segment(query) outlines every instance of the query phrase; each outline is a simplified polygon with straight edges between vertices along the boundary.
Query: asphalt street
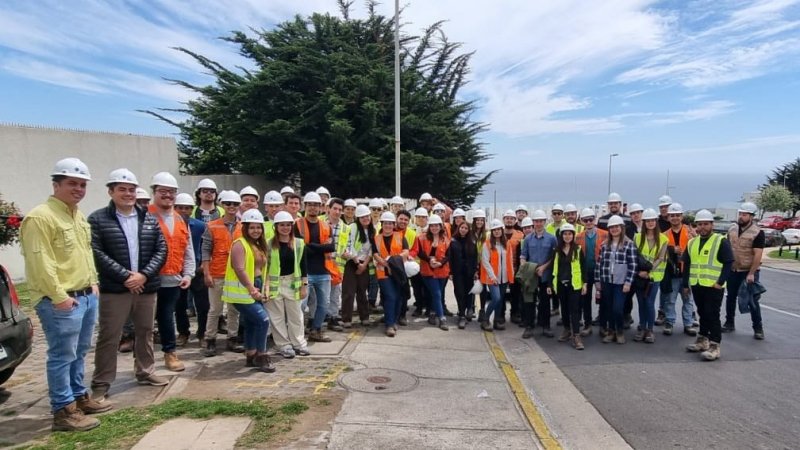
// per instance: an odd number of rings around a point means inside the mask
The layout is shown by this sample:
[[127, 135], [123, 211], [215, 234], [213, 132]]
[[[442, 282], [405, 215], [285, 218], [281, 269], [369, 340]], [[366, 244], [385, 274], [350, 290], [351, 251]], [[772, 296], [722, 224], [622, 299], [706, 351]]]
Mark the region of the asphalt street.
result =
[[760, 278], [769, 291], [762, 296], [762, 310], [766, 339], [760, 342], [753, 339], [749, 315], [737, 317], [736, 333], [723, 334], [721, 359], [714, 362], [702, 362], [698, 355], [686, 352], [685, 347], [695, 339], [683, 334], [679, 324], [672, 336], [664, 336], [658, 326], [655, 345], [632, 342], [634, 330], [629, 330], [627, 345], [602, 344], [596, 332], [586, 340], [586, 351], [578, 352], [565, 343], [536, 336], [538, 344], [603, 416], [632, 447], [646, 449], [705, 448], [797, 448], [800, 422], [800, 345], [800, 273], [763, 269]]

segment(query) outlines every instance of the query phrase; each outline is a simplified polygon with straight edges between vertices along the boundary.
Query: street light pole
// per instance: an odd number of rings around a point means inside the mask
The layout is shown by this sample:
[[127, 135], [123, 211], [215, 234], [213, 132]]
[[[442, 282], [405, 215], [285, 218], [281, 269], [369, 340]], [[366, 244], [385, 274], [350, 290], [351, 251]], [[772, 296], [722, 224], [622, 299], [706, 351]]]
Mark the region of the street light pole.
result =
[[613, 154], [609, 154], [609, 160], [608, 181], [608, 194], [612, 193], [611, 192], [611, 178], [612, 158], [620, 155], [617, 153], [611, 153]]
[[394, 42], [395, 46], [394, 77], [394, 93], [395, 97], [394, 101], [395, 113], [395, 195], [401, 196], [401, 177], [400, 154], [400, 54], [399, 21], [399, 0], [395, 0], [395, 13], [394, 17], [395, 25], [395, 31]]

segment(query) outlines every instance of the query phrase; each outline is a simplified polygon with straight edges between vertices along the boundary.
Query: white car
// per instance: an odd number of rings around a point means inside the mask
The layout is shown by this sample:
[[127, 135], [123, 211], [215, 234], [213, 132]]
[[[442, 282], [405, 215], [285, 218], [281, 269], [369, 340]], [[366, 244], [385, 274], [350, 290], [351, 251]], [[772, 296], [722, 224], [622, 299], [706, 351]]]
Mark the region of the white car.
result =
[[782, 234], [785, 239], [787, 244], [793, 245], [796, 244], [800, 244], [800, 229], [792, 228], [783, 231]]

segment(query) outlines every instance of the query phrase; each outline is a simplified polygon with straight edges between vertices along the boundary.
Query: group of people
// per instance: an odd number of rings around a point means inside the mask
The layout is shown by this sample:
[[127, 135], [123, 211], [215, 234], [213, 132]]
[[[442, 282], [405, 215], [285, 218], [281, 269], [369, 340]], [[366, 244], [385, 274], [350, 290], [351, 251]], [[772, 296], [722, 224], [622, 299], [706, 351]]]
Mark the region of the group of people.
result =
[[[100, 423], [89, 415], [112, 409], [106, 399], [117, 372], [117, 350], [127, 346], [133, 351], [137, 383], [162, 387], [170, 382], [155, 373], [153, 333], [157, 327], [165, 368], [176, 373], [185, 370], [176, 351], [190, 340], [189, 308], [198, 317], [195, 334], [207, 358], [219, 354], [217, 335], [226, 334], [226, 350], [245, 354], [245, 365], [267, 373], [276, 371], [268, 353], [268, 335], [282, 358], [311, 355], [307, 342], [330, 342], [325, 332], [372, 326], [371, 313], [381, 312], [385, 335], [393, 338], [408, 321], [409, 300], [414, 297], [413, 317], [427, 317], [429, 324], [448, 331], [450, 315], [460, 330], [476, 319], [483, 331], [505, 330], [507, 304], [511, 322], [524, 327], [523, 338], [531, 338], [537, 326], [544, 337], [553, 337], [552, 316], [562, 316], [556, 326], [564, 326], [559, 339], [583, 351], [585, 338], [599, 325], [602, 342], [625, 344], [625, 329], [630, 328], [634, 295], [638, 300], [639, 321], [634, 340], [652, 344], [657, 324], [668, 336], [677, 322], [676, 299], [681, 294], [683, 332], [698, 338], [688, 349], [711, 361], [720, 357], [721, 332], [735, 330], [734, 316], [740, 285], [757, 281], [764, 236], [755, 223], [756, 206], [745, 202], [726, 236], [713, 232], [713, 215], [704, 209], [695, 215], [696, 229], [684, 223], [682, 206], [665, 196], [659, 200], [659, 212], [632, 203], [625, 214], [619, 194], [609, 194], [608, 213], [599, 217], [593, 209], [553, 205], [551, 221], [543, 209], [530, 212], [523, 204], [490, 221], [483, 210], [454, 209], [426, 193], [419, 198], [417, 209], [408, 210], [404, 198], [374, 199], [365, 204], [332, 196], [323, 186], [302, 196], [289, 187], [261, 195], [250, 186], [237, 191], [218, 191], [213, 179], [201, 179], [193, 195], [180, 192], [176, 177], [167, 172], [156, 173], [145, 187], [129, 169], [112, 170], [106, 181], [109, 204], [85, 217], [78, 208], [91, 178], [87, 165], [75, 157], [58, 161], [52, 173], [53, 196], [25, 216], [20, 237], [30, 291], [48, 343], [47, 374], [55, 430], [89, 430]], [[84, 384], [84, 359], [90, 347], [95, 323], [99, 323], [91, 390]], [[755, 339], [764, 339], [757, 294], [750, 305]], [[450, 313], [445, 302], [445, 288], [451, 279], [458, 312]], [[728, 288], [725, 325], [719, 319], [725, 284]], [[600, 304], [597, 316], [593, 316], [593, 303]]]

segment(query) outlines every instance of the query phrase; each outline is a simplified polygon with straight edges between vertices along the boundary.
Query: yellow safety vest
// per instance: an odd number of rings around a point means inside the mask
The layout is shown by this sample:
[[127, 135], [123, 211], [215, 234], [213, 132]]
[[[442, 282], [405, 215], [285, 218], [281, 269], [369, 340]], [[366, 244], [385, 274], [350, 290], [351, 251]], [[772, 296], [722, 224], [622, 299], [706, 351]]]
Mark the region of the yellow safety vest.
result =
[[712, 287], [717, 281], [721, 274], [723, 265], [717, 258], [719, 248], [724, 238], [722, 235], [713, 232], [702, 249], [700, 249], [700, 236], [691, 239], [688, 244], [689, 257], [691, 261], [689, 277], [689, 283], [691, 286], [698, 285], [705, 287]]
[[[571, 268], [572, 286], [574, 290], [579, 291], [583, 288], [583, 283], [580, 262], [580, 258], [573, 258], [570, 264]], [[558, 279], [559, 261], [563, 254], [561, 251], [557, 251], [554, 262], [553, 281], [555, 292], [558, 292], [559, 284]], [[581, 248], [576, 245], [575, 252], [580, 252]]]
[[[272, 300], [279, 296], [279, 292], [281, 272], [279, 248], [274, 248], [272, 241], [268, 241], [268, 246], [271, 250], [268, 265], [269, 295]], [[300, 292], [302, 285], [302, 274], [300, 264], [305, 244], [302, 238], [294, 238], [294, 255], [295, 253], [292, 287], [295, 293], [295, 300], [301, 300], [300, 296]]]
[[344, 275], [345, 267], [347, 261], [342, 257], [348, 246], [349, 242], [351, 229], [352, 227], [342, 220], [340, 220], [340, 228], [338, 236], [338, 241], [336, 247], [336, 256], [335, 258], [340, 274]]
[[275, 235], [275, 233], [274, 222], [270, 220], [266, 220], [265, 222], [264, 220], [264, 232], [265, 240], [268, 241], [272, 239]]
[[[231, 256], [229, 255], [223, 284], [222, 301], [227, 303], [250, 304], [256, 302], [251, 296], [248, 288], [241, 283], [232, 266], [231, 260]], [[244, 237], [240, 237], [233, 242], [240, 242], [245, 250], [245, 270], [248, 276], [251, 280], [255, 281], [255, 259], [253, 251], [250, 244], [246, 241]], [[263, 282], [263, 272], [261, 276]]]
[[[643, 234], [637, 233], [634, 237], [634, 241], [637, 248], [638, 249], [642, 248], [640, 253], [651, 263], [657, 258], [659, 252], [664, 245], [668, 245], [668, 238], [664, 235], [658, 232], [658, 243], [655, 248], [650, 248], [647, 241], [644, 242], [643, 246], [640, 246], [642, 239], [645, 239]], [[650, 271], [650, 276], [655, 282], [659, 282], [663, 280], [665, 274], [666, 262], [666, 258]]]

